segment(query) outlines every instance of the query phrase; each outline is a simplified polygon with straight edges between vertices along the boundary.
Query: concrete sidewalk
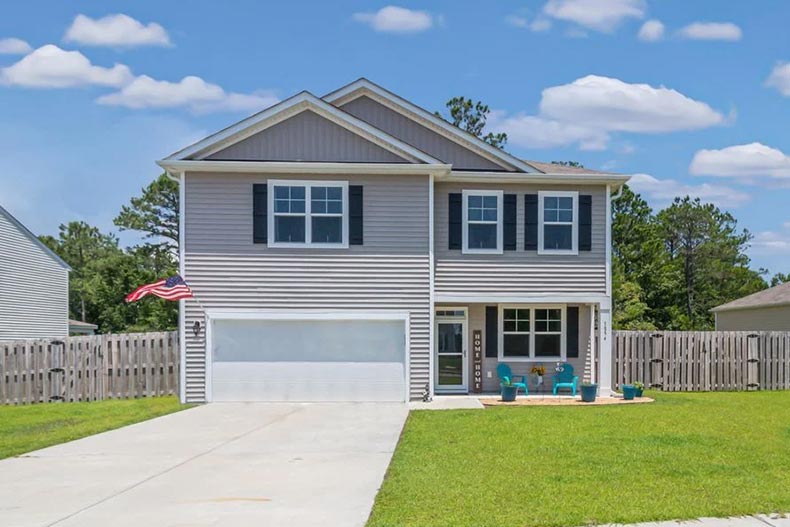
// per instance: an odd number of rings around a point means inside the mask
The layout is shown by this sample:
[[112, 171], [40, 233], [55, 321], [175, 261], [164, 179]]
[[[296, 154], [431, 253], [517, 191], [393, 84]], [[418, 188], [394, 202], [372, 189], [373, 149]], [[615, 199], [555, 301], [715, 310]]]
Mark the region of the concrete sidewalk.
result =
[[770, 514], [771, 515], [758, 514], [757, 515], [722, 518], [702, 518], [691, 520], [687, 520], [650, 522], [631, 524], [606, 524], [598, 527], [790, 527], [790, 515]]
[[1, 461], [0, 527], [73, 527], [294, 526], [335, 525], [364, 526], [408, 413], [406, 404], [303, 404], [226, 403], [206, 405]]

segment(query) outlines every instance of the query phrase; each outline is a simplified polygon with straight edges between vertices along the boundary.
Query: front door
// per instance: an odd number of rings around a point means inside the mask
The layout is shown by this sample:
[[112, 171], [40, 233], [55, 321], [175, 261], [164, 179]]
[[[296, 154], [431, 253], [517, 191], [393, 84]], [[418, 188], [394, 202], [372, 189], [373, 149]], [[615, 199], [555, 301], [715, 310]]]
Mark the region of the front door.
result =
[[468, 375], [467, 366], [466, 315], [465, 310], [462, 316], [444, 317], [437, 317], [436, 326], [436, 373], [435, 383], [436, 391], [444, 393], [467, 391], [467, 379]]

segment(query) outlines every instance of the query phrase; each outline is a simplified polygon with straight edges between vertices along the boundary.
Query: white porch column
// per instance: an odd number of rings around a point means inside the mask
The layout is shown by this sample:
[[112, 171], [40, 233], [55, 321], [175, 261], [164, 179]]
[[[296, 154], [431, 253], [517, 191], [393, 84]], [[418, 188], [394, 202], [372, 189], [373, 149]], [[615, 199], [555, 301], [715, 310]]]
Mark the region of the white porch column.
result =
[[601, 304], [599, 314], [599, 344], [598, 348], [599, 356], [599, 396], [603, 397], [607, 397], [611, 395], [613, 390], [612, 381], [613, 351], [611, 321], [611, 306], [607, 305]]

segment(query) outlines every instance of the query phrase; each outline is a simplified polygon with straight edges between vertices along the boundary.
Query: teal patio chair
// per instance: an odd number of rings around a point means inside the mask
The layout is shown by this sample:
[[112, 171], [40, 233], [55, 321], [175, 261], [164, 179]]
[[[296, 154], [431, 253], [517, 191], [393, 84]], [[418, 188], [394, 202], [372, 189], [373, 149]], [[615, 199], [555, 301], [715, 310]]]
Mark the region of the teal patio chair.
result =
[[553, 377], [553, 395], [557, 395], [559, 389], [570, 389], [573, 396], [576, 396], [578, 380], [578, 376], [574, 375], [574, 369], [572, 365], [568, 363], [561, 363], [558, 367], [556, 372]]
[[[518, 388], [523, 388], [525, 397], [528, 395], [528, 390], [526, 376], [514, 377], [510, 366], [504, 363], [501, 363], [497, 365], [496, 371], [501, 385], [508, 383]], [[520, 378], [522, 382], [514, 382], [515, 378]]]

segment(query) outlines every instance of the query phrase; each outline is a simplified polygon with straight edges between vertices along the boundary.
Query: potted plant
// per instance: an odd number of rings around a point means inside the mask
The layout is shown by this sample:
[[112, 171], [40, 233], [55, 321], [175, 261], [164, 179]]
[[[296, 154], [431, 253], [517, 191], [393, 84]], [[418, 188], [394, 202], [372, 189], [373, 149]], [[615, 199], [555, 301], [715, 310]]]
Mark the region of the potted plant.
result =
[[546, 369], [542, 364], [537, 366], [533, 366], [530, 371], [533, 376], [534, 376], [535, 380], [535, 386], [540, 387], [543, 383], [543, 376], [545, 375]]
[[636, 387], [632, 384], [622, 384], [623, 400], [633, 400], [636, 395]]
[[636, 393], [635, 392], [636, 397], [643, 397], [643, 392], [645, 388], [645, 386], [643, 382], [638, 381], [633, 383]]
[[511, 402], [515, 401], [518, 387], [514, 385], [510, 379], [506, 379], [501, 385], [501, 398], [503, 402]]
[[589, 382], [583, 382], [581, 385], [581, 400], [584, 402], [595, 402], [598, 388], [597, 384]]

